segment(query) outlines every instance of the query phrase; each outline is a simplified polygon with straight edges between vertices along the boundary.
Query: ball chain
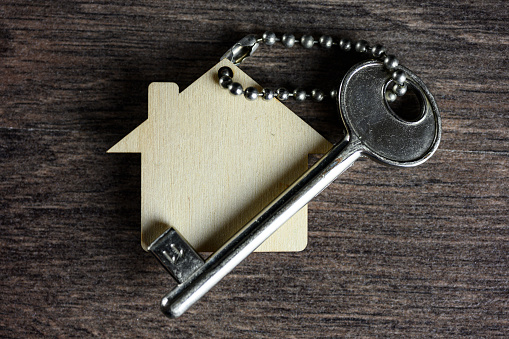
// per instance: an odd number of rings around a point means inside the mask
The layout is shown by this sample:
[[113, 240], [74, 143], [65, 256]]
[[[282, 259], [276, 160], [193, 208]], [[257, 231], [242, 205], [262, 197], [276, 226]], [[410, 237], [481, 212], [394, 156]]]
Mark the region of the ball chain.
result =
[[[364, 40], [359, 40], [354, 44], [348, 39], [343, 38], [337, 41], [328, 35], [322, 35], [317, 42], [311, 35], [303, 35], [300, 39], [296, 39], [294, 35], [285, 33], [279, 38], [272, 31], [266, 31], [259, 40], [257, 38], [257, 43], [263, 42], [266, 46], [271, 46], [280, 41], [285, 47], [290, 48], [299, 42], [305, 49], [311, 49], [314, 45], [318, 45], [324, 49], [330, 49], [334, 46], [338, 46], [342, 50], [346, 52], [353, 50], [358, 53], [363, 54], [368, 54], [377, 59], [382, 61], [387, 71], [391, 73], [392, 80], [394, 84], [391, 88], [386, 90], [385, 97], [388, 102], [394, 102], [398, 96], [403, 96], [407, 92], [406, 75], [404, 71], [395, 69], [400, 65], [398, 59], [393, 55], [386, 54], [386, 48], [379, 44], [371, 46]], [[310, 98], [317, 102], [322, 101], [325, 97], [335, 98], [338, 90], [334, 89], [326, 93], [319, 89], [314, 89], [309, 93], [302, 89], [298, 88], [292, 91], [283, 88], [273, 89], [264, 87], [260, 93], [255, 87], [249, 87], [244, 90], [241, 84], [233, 81], [233, 71], [228, 66], [222, 66], [218, 72], [219, 82], [220, 86], [228, 90], [234, 95], [243, 95], [249, 100], [254, 100], [260, 97], [266, 100], [270, 100], [274, 98], [284, 101], [292, 97], [297, 101], [303, 101]]]

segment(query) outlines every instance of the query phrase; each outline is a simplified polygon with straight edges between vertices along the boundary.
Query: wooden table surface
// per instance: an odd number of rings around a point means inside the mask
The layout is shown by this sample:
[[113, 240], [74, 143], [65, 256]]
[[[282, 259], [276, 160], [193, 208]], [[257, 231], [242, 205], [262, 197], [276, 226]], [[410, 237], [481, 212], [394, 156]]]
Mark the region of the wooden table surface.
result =
[[[406, 337], [457, 336], [491, 337], [509, 333], [509, 104], [509, 15], [506, 1], [401, 1], [299, 2], [279, 1], [37, 1], [0, 1], [0, 190], [1, 194], [0, 239], [0, 337], [281, 337], [401, 336]], [[158, 307], [161, 297], [176, 284], [151, 255], [140, 247], [140, 155], [106, 154], [106, 150], [144, 120], [147, 114], [147, 86], [154, 81], [176, 81], [182, 90], [210, 68], [231, 45], [246, 34], [266, 31], [323, 34], [381, 43], [424, 80], [436, 98], [443, 120], [443, 141], [435, 156], [422, 166], [410, 169], [388, 168], [365, 159], [357, 163], [309, 205], [309, 245], [303, 253], [254, 253], [182, 317], [173, 321], [164, 317]], [[353, 54], [265, 46], [241, 68], [262, 85], [302, 86], [308, 88], [336, 85], [349, 67], [359, 59]], [[331, 141], [338, 141], [342, 131], [333, 102], [288, 104], [292, 110]]]

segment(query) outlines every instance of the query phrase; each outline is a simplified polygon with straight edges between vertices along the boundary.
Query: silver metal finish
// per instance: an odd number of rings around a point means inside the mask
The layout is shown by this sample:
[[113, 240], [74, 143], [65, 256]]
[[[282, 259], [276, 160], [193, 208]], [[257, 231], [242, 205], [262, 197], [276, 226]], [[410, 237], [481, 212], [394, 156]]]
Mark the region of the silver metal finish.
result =
[[384, 64], [386, 68], [390, 71], [394, 70], [399, 64], [399, 62], [397, 58], [393, 55], [389, 55], [384, 58]]
[[392, 83], [392, 79], [384, 69], [384, 65], [377, 61], [369, 61], [355, 66], [347, 73], [340, 86], [339, 93], [338, 106], [341, 116], [349, 134], [354, 138], [358, 136], [365, 150], [364, 154], [384, 164], [407, 167], [419, 165], [428, 159], [436, 150], [440, 142], [441, 134], [441, 119], [435, 100], [423, 82], [409, 70], [401, 66], [397, 66], [407, 74], [407, 81], [415, 90], [418, 94], [421, 107], [419, 118], [414, 121], [408, 121], [404, 120], [394, 113], [385, 99], [384, 94], [386, 87]]
[[405, 83], [401, 84], [397, 84], [397, 83], [393, 85], [392, 91], [398, 96], [403, 96], [407, 91], [407, 86]]
[[324, 95], [323, 91], [322, 91], [318, 89], [313, 89], [311, 92], [311, 97], [314, 101], [319, 102], [320, 102], [324, 99], [325, 95]]
[[251, 55], [256, 51], [259, 46], [259, 43], [257, 39], [254, 35], [248, 35], [242, 39], [233, 46], [222, 56], [220, 60], [226, 59], [230, 61], [236, 65], [240, 64], [245, 58]]
[[291, 34], [284, 34], [281, 39], [282, 44], [286, 47], [289, 48], [293, 47], [295, 43], [295, 36]]
[[300, 41], [302, 46], [307, 49], [312, 48], [315, 42], [314, 43], [314, 38], [310, 35], [303, 35]]
[[231, 94], [232, 93], [234, 95], [240, 95], [243, 93], [243, 89], [242, 85], [236, 82], [234, 82], [230, 84], [228, 88]]
[[257, 89], [254, 87], [247, 87], [244, 92], [244, 96], [249, 100], [255, 100], [257, 99], [259, 94]]
[[160, 262], [166, 269], [180, 284], [190, 277], [190, 275], [200, 268], [204, 263], [203, 259], [175, 229], [171, 228], [160, 236], [149, 246], [148, 250], [153, 253]]
[[[377, 44], [371, 47], [366, 40], [359, 40], [353, 46], [350, 40], [342, 38], [337, 43], [330, 35], [322, 35], [317, 42], [311, 35], [304, 35], [298, 40], [291, 34], [283, 34], [280, 40], [273, 31], [265, 31], [259, 40], [253, 35], [249, 35], [243, 38], [225, 53], [221, 59], [225, 58], [231, 61], [237, 65], [255, 52], [261, 42], [270, 46], [279, 41], [286, 47], [293, 47], [296, 41], [298, 41], [304, 48], [309, 49], [318, 44], [325, 49], [330, 49], [334, 46], [338, 46], [342, 51], [349, 51], [353, 48], [357, 53], [362, 54], [368, 53], [378, 60], [383, 61], [387, 71], [393, 72], [398, 67], [399, 63], [395, 56], [386, 54], [386, 49], [383, 45]], [[385, 96], [388, 101], [392, 102], [396, 100], [397, 96], [401, 96], [406, 93], [405, 74], [393, 73], [394, 80], [397, 85], [392, 88], [385, 88]], [[228, 66], [224, 66], [218, 72], [218, 77], [220, 80], [220, 84], [224, 89], [226, 84], [231, 84], [225, 76], [233, 77], [231, 70], [227, 71]], [[294, 91], [290, 91], [288, 96], [292, 96], [298, 101], [302, 101], [300, 96], [295, 95]], [[254, 100], [254, 96], [244, 93], [247, 99]], [[287, 100], [285, 96], [278, 97], [279, 100]], [[239, 94], [235, 90], [234, 94]], [[324, 92], [324, 98], [327, 97]], [[307, 98], [312, 96], [306, 95]], [[332, 95], [332, 99], [336, 98]]]
[[292, 216], [331, 183], [360, 157], [364, 155], [386, 164], [398, 166], [415, 166], [427, 160], [438, 147], [441, 131], [440, 117], [435, 101], [423, 83], [412, 73], [405, 69], [412, 85], [421, 96], [422, 114], [418, 121], [410, 122], [402, 120], [391, 110], [385, 99], [385, 90], [391, 78], [380, 61], [371, 61], [354, 66], [343, 80], [339, 89], [338, 107], [341, 117], [347, 128], [347, 134], [343, 141], [337, 144], [311, 168], [213, 254], [184, 281], [162, 299], [161, 306], [162, 310], [167, 316], [174, 318], [181, 315], [270, 236]]
[[304, 101], [306, 98], [306, 91], [298, 88], [293, 91], [293, 96], [296, 101]]
[[272, 100], [274, 98], [275, 94], [274, 90], [266, 88], [262, 91], [264, 101], [265, 100]]
[[388, 102], [393, 102], [397, 99], [397, 95], [391, 90], [387, 90], [385, 94], [385, 97]]
[[231, 85], [233, 82], [233, 81], [231, 77], [227, 75], [224, 75], [219, 78], [219, 82], [220, 86], [226, 89], [228, 89]]
[[330, 49], [333, 45], [333, 39], [331, 36], [327, 35], [324, 35], [319, 38], [319, 42], [321, 47], [326, 49]]
[[364, 40], [359, 40], [361, 41], [357, 41], [355, 45], [355, 51], [359, 53], [365, 53], [367, 50], [369, 46], [368, 47], [368, 42]]
[[344, 51], [350, 51], [352, 46], [351, 41], [348, 39], [343, 38], [343, 39], [340, 40], [339, 43], [340, 48]]
[[334, 100], [335, 100], [339, 99], [337, 98], [338, 94], [338, 89], [336, 88], [332, 88], [334, 89], [331, 89], [329, 93], [330, 97]]
[[288, 90], [284, 88], [279, 88], [277, 91], [277, 98], [282, 101], [284, 101], [288, 99], [290, 94]]
[[230, 67], [224, 66], [218, 70], [218, 78], [220, 79], [225, 76], [228, 77], [232, 78], [233, 76], [233, 72]]
[[406, 79], [406, 75], [404, 71], [400, 70], [396, 70], [392, 75], [392, 79], [398, 84], [402, 85], [405, 83]]
[[386, 49], [383, 45], [377, 44], [371, 48], [371, 53], [375, 58], [379, 58], [384, 54], [386, 53]]
[[267, 45], [273, 45], [276, 41], [276, 37], [275, 33], [274, 33], [270, 31], [265, 31], [262, 36], [263, 42]]

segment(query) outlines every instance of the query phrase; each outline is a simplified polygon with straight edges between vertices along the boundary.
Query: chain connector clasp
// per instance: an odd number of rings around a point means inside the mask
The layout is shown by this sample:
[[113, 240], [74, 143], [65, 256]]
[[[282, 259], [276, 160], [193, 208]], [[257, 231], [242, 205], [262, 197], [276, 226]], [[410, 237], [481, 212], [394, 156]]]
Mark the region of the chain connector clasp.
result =
[[243, 38], [232, 47], [222, 56], [220, 60], [226, 59], [232, 62], [236, 65], [240, 64], [243, 60], [254, 53], [259, 46], [259, 42], [254, 35], [248, 35]]

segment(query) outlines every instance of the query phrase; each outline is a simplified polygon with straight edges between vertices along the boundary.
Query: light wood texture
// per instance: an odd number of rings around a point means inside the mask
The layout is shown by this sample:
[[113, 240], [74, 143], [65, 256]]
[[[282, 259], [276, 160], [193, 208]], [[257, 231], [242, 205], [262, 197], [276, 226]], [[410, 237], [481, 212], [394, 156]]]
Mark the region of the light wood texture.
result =
[[[249, 102], [245, 97], [232, 95], [218, 85], [217, 71], [225, 64], [234, 70], [234, 81], [241, 83], [245, 89], [249, 86], [261, 87], [228, 60], [223, 60], [180, 93], [176, 83], [151, 83], [148, 93], [148, 119], [107, 152], [142, 152], [141, 223], [142, 246], [145, 250], [168, 227], [175, 227], [197, 251], [209, 252], [217, 250], [220, 246], [303, 173], [308, 167], [308, 153], [325, 153], [332, 145], [278, 100], [265, 101], [261, 99]], [[307, 246], [307, 205], [289, 220], [259, 247], [257, 251], [301, 251]]]

